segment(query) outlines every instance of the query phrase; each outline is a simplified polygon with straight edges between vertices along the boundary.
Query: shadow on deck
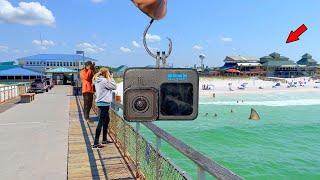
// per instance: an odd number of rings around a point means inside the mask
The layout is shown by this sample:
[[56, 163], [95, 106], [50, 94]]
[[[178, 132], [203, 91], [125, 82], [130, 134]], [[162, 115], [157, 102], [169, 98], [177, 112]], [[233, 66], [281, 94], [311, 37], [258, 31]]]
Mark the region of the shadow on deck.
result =
[[2, 113], [9, 109], [13, 107], [20, 102], [20, 97], [18, 97], [13, 99], [12, 99], [8, 101], [1, 103], [0, 104], [0, 113]]
[[93, 142], [96, 124], [92, 125], [87, 124], [84, 120], [82, 112], [81, 100], [76, 97], [70, 97], [70, 116], [69, 135], [68, 166], [68, 179], [92, 179], [96, 180], [103, 179], [135, 179], [132, 172], [121, 155], [115, 144], [110, 144], [106, 145], [103, 149], [97, 150], [90, 149]]

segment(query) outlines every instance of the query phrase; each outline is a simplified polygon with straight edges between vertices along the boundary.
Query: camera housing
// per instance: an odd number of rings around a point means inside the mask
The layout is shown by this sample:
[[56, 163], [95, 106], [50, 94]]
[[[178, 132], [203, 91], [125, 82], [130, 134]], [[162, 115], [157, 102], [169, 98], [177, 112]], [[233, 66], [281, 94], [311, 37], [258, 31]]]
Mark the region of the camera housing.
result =
[[192, 120], [196, 119], [198, 112], [199, 90], [199, 77], [197, 71], [192, 69], [174, 68], [128, 68], [124, 74], [124, 120], [135, 122], [148, 122], [156, 120]]

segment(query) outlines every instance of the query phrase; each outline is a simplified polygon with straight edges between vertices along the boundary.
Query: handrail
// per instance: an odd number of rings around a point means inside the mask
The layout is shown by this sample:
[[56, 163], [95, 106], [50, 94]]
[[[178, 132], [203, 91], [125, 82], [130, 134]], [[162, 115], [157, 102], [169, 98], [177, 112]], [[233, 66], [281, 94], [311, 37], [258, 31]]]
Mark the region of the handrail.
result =
[[0, 103], [4, 103], [5, 102], [13, 99], [28, 91], [28, 89], [30, 85], [30, 83], [18, 83], [16, 84], [12, 84], [0, 86]]
[[149, 129], [157, 136], [169, 143], [172, 146], [191, 160], [204, 170], [211, 174], [219, 179], [228, 179], [228, 180], [232, 179], [237, 180], [242, 178], [231, 171], [220, 165], [197, 151], [193, 148], [184, 143], [180, 140], [174, 137], [165, 131], [154, 124], [149, 122], [145, 123], [141, 123]]
[[[231, 171], [220, 165], [216, 162], [210, 159], [186, 144], [180, 140], [174, 137], [165, 131], [154, 124], [149, 122], [145, 123], [140, 123], [142, 124], [147, 128], [153, 132], [157, 137], [157, 146], [161, 146], [161, 139], [165, 140], [168, 143], [177, 150], [195, 163], [198, 167], [198, 179], [205, 179], [205, 175], [204, 171], [219, 179], [228, 179], [237, 180], [242, 179], [242, 178]], [[112, 108], [116, 110], [117, 112], [117, 109], [123, 109], [123, 105], [121, 104], [115, 103], [115, 98], [113, 95], [113, 99]], [[158, 150], [161, 147], [157, 147]], [[139, 124], [139, 122], [136, 123]]]

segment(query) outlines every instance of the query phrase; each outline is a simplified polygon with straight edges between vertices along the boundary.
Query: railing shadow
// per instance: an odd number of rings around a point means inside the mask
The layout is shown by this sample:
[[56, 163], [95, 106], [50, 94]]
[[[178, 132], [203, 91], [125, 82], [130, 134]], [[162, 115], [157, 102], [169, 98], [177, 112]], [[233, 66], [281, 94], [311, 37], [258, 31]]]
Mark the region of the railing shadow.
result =
[[[88, 154], [91, 171], [92, 179], [95, 180], [100, 180], [99, 173], [97, 166], [95, 156], [94, 158], [94, 153], [91, 147], [91, 143], [89, 137], [89, 135], [86, 129], [85, 123], [82, 112], [82, 108], [80, 102], [80, 100], [77, 96], [76, 98], [77, 105], [78, 111], [79, 120], [80, 122], [82, 131], [86, 146]], [[105, 167], [103, 167], [104, 174], [107, 180], [107, 173]], [[89, 128], [90, 130], [91, 135], [92, 135], [91, 128]], [[101, 156], [99, 152], [99, 157], [101, 160]]]

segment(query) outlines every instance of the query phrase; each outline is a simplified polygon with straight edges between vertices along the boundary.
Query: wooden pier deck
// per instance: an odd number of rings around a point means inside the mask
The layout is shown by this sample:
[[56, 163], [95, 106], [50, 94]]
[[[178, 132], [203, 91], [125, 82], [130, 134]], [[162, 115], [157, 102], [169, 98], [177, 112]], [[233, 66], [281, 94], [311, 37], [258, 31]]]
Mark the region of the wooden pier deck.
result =
[[115, 144], [110, 144], [106, 145], [103, 149], [97, 150], [91, 149], [91, 144], [93, 143], [93, 139], [95, 131], [96, 123], [93, 125], [89, 125], [84, 121], [80, 104], [80, 100], [74, 97], [71, 97], [70, 104], [70, 114], [69, 135], [68, 166], [68, 179], [72, 180], [107, 179], [122, 179], [135, 179], [132, 173], [120, 153]]

